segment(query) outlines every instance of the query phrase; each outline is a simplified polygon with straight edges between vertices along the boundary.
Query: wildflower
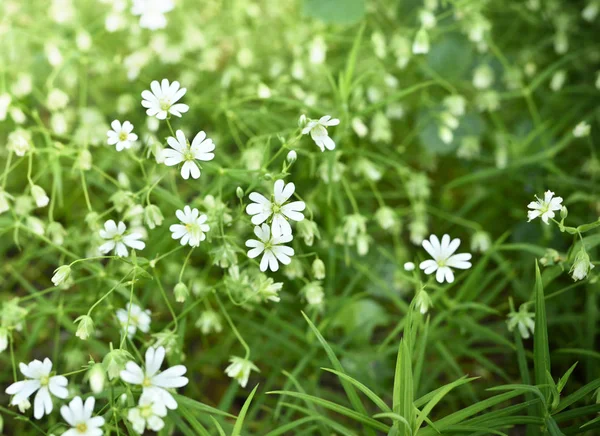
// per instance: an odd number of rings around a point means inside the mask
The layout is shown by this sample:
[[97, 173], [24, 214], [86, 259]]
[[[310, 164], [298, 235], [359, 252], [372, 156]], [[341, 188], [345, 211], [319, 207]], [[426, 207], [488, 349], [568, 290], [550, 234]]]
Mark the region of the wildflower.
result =
[[252, 259], [264, 252], [263, 256], [260, 263], [260, 270], [264, 272], [268, 267], [274, 272], [279, 269], [278, 261], [285, 265], [289, 264], [291, 260], [290, 257], [294, 255], [294, 249], [290, 247], [281, 244], [289, 242], [293, 239], [291, 233], [278, 236], [274, 236], [268, 224], [263, 223], [261, 227], [256, 226], [254, 230], [255, 235], [260, 239], [258, 240], [251, 239], [246, 241], [246, 246], [252, 249], [247, 252], [248, 257]]
[[570, 272], [574, 281], [577, 281], [585, 279], [591, 270], [595, 267], [590, 261], [589, 255], [587, 253], [584, 247], [582, 246], [576, 255], [572, 266]]
[[186, 302], [185, 301], [189, 295], [189, 290], [187, 286], [182, 282], [178, 282], [174, 289], [175, 300], [180, 303]]
[[68, 279], [70, 275], [71, 271], [71, 269], [69, 265], [64, 265], [57, 268], [54, 272], [54, 274], [51, 280], [54, 285], [57, 286], [66, 282]]
[[110, 381], [120, 376], [120, 372], [124, 369], [127, 362], [133, 358], [129, 352], [125, 350], [121, 349], [112, 349], [112, 342], [111, 345], [111, 351], [107, 353], [102, 362], [102, 365], [108, 375]]
[[426, 29], [421, 27], [416, 34], [415, 39], [412, 46], [412, 50], [413, 54], [428, 54], [430, 47], [429, 37]]
[[351, 125], [354, 131], [357, 135], [358, 137], [362, 138], [366, 137], [369, 131], [368, 127], [365, 124], [360, 118], [356, 117], [354, 117], [351, 122]]
[[139, 138], [135, 133], [132, 133], [134, 127], [128, 120], [122, 123], [118, 120], [114, 120], [111, 124], [112, 130], [107, 131], [108, 141], [107, 141], [109, 145], [116, 145], [116, 150], [121, 151], [124, 149], [129, 149], [133, 143]]
[[535, 314], [528, 312], [525, 305], [521, 305], [518, 312], [511, 311], [508, 316], [509, 319], [507, 321], [509, 331], [513, 331], [515, 327], [517, 327], [523, 339], [528, 339], [530, 336], [530, 331], [533, 335], [535, 326], [534, 320]]
[[474, 72], [473, 79], [473, 85], [478, 89], [487, 89], [493, 84], [494, 80], [494, 73], [492, 69], [489, 65], [485, 64], [477, 67]]
[[329, 115], [325, 115], [318, 120], [314, 120], [310, 119], [306, 125], [302, 130], [302, 134], [309, 134], [310, 132], [311, 137], [318, 147], [324, 152], [326, 147], [329, 151], [335, 149], [335, 143], [328, 135], [327, 127], [339, 125], [340, 121], [336, 118], [332, 119]]
[[314, 242], [315, 237], [320, 238], [320, 235], [317, 224], [311, 220], [306, 219], [298, 223], [298, 233], [302, 239], [303, 237], [304, 243], [308, 246], [312, 246]]
[[14, 395], [11, 401], [11, 405], [18, 405], [29, 398], [33, 393], [37, 391], [34, 403], [34, 417], [39, 420], [46, 414], [51, 414], [53, 407], [51, 394], [58, 398], [65, 399], [68, 395], [68, 391], [66, 387], [68, 382], [65, 376], [51, 376], [52, 366], [51, 359], [45, 358], [43, 362], [38, 360], [34, 360], [27, 365], [23, 363], [19, 363], [20, 372], [28, 379], [12, 383], [5, 391], [7, 395]]
[[378, 208], [375, 214], [375, 219], [379, 225], [382, 229], [391, 231], [398, 232], [399, 223], [397, 218], [396, 213], [392, 208], [385, 206]]
[[160, 346], [156, 348], [149, 347], [145, 355], [145, 370], [142, 370], [134, 361], [129, 361], [126, 365], [125, 370], [121, 371], [120, 376], [122, 380], [131, 384], [143, 386], [143, 392], [153, 396], [162, 400], [167, 408], [173, 410], [177, 408], [177, 404], [174, 398], [166, 389], [183, 387], [188, 384], [188, 379], [182, 375], [188, 371], [184, 365], [177, 365], [169, 368], [162, 372], [158, 372], [162, 364], [166, 353], [164, 347]]
[[307, 284], [302, 288], [301, 292], [307, 300], [308, 304], [314, 306], [318, 306], [322, 304], [324, 300], [324, 293], [323, 288], [318, 281], [314, 281]]
[[172, 137], [167, 137], [167, 141], [171, 149], [167, 148], [162, 151], [164, 162], [167, 166], [172, 166], [177, 165], [183, 161], [184, 163], [181, 169], [181, 176], [187, 180], [191, 174], [192, 178], [197, 179], [201, 176], [200, 168], [195, 160], [208, 161], [214, 159], [214, 153], [215, 145], [211, 139], [207, 138], [204, 131], [200, 131], [195, 137], [190, 145], [181, 130], [176, 130], [176, 138]]
[[104, 254], [106, 254], [114, 249], [117, 256], [122, 257], [126, 257], [128, 253], [127, 247], [138, 250], [142, 250], [145, 246], [145, 242], [138, 240], [142, 238], [142, 234], [136, 232], [125, 235], [126, 227], [123, 222], [119, 222], [118, 227], [114, 220], [107, 220], [104, 225], [104, 229], [100, 230], [100, 236], [108, 241], [99, 247], [99, 251]]
[[148, 333], [150, 329], [151, 318], [151, 314], [150, 310], [144, 310], [139, 306], [133, 303], [131, 305], [127, 302], [126, 309], [117, 309], [116, 314], [117, 318], [120, 324], [123, 329], [127, 328], [127, 332], [130, 339], [133, 337], [138, 329], [144, 333]]
[[133, 0], [133, 5], [131, 11], [133, 15], [140, 16], [140, 20], [139, 24], [141, 28], [152, 30], [162, 29], [166, 27], [167, 21], [164, 14], [174, 9], [174, 2], [171, 0]]
[[186, 93], [186, 88], [180, 88], [179, 82], [175, 81], [170, 84], [168, 79], [163, 79], [161, 83], [154, 81], [151, 84], [151, 91], [144, 90], [141, 95], [143, 99], [142, 104], [147, 110], [146, 112], [148, 116], [154, 116], [160, 120], [166, 119], [169, 114], [179, 117], [189, 110], [189, 106], [181, 103], [177, 103]]
[[424, 290], [420, 290], [417, 295], [415, 300], [415, 304], [416, 308], [420, 311], [421, 315], [427, 313], [430, 307], [432, 307], [432, 302], [430, 297], [428, 293]]
[[90, 388], [95, 394], [101, 393], [104, 389], [106, 378], [106, 371], [101, 363], [95, 363], [92, 367], [88, 373]]
[[230, 377], [236, 380], [242, 388], [246, 387], [251, 371], [261, 372], [258, 368], [254, 363], [247, 359], [238, 357], [233, 355], [230, 359], [231, 364], [225, 369], [225, 373]]
[[465, 114], [466, 100], [463, 96], [459, 95], [452, 95], [445, 97], [443, 102], [446, 107], [450, 113], [456, 117], [460, 117]]
[[301, 213], [305, 208], [305, 203], [302, 201], [296, 201], [286, 204], [286, 202], [294, 195], [295, 187], [294, 183], [286, 183], [282, 180], [277, 180], [274, 184], [273, 197], [272, 201], [257, 192], [253, 192], [248, 196], [254, 203], [249, 204], [246, 208], [246, 213], [253, 216], [251, 220], [254, 225], [259, 225], [272, 217], [271, 230], [274, 236], [291, 235], [292, 233], [291, 226], [287, 220], [302, 221], [305, 216]]
[[566, 73], [564, 70], [560, 70], [555, 72], [551, 79], [550, 86], [551, 90], [555, 92], [558, 92], [563, 86], [567, 78]]
[[44, 189], [38, 185], [32, 185], [31, 188], [31, 193], [38, 208], [44, 207], [48, 205], [50, 200], [46, 193]]
[[177, 224], [171, 225], [169, 229], [172, 233], [172, 239], [180, 239], [181, 246], [188, 244], [192, 247], [196, 247], [200, 245], [200, 242], [206, 240], [206, 232], [210, 231], [210, 226], [206, 222], [208, 218], [205, 214], [200, 214], [197, 208], [192, 209], [186, 205], [183, 210], [177, 210], [176, 215], [182, 224]]
[[589, 136], [591, 127], [590, 126], [587, 122], [583, 121], [579, 123], [578, 123], [573, 130], [573, 135], [578, 138]]
[[61, 414], [64, 419], [72, 428], [63, 433], [64, 436], [75, 436], [79, 435], [86, 436], [96, 436], [104, 434], [101, 428], [105, 422], [104, 418], [100, 416], [92, 417], [95, 403], [95, 398], [92, 396], [88, 397], [84, 403], [80, 396], [76, 396], [68, 405], [63, 405], [60, 410]]
[[31, 148], [32, 139], [31, 134], [28, 130], [18, 129], [9, 134], [7, 144], [7, 148], [12, 151], [18, 156], [23, 157]]
[[48, 93], [46, 104], [50, 112], [62, 110], [67, 106], [69, 102], [69, 98], [67, 94], [63, 91], [59, 89], [55, 88]]
[[326, 58], [327, 50], [327, 46], [325, 41], [323, 37], [319, 35], [315, 37], [312, 41], [310, 45], [309, 52], [309, 57], [310, 63], [317, 65], [323, 64]]
[[202, 334], [219, 333], [223, 330], [221, 317], [218, 313], [212, 310], [206, 310], [201, 313], [198, 319], [194, 325], [201, 330]]
[[415, 264], [412, 262], [405, 262], [403, 266], [405, 271], [413, 271], [415, 268]]
[[297, 154], [295, 150], [290, 150], [287, 155], [286, 158], [286, 160], [290, 166], [291, 165], [297, 160]]
[[547, 190], [544, 195], [544, 199], [541, 199], [536, 196], [537, 201], [530, 202], [527, 207], [532, 210], [528, 211], [528, 222], [540, 216], [544, 223], [549, 224], [548, 220], [555, 217], [555, 211], [561, 210], [563, 198], [559, 197], [554, 197], [554, 192]]
[[477, 231], [473, 236], [471, 242], [471, 251], [484, 253], [490, 248], [491, 244], [491, 240], [490, 236], [487, 232], [481, 231]]
[[321, 259], [317, 258], [313, 261], [312, 266], [312, 272], [315, 279], [319, 280], [323, 280], [325, 277], [325, 265], [324, 263]]
[[426, 260], [420, 263], [419, 267], [428, 275], [436, 271], [436, 280], [440, 283], [446, 281], [451, 284], [454, 280], [454, 275], [451, 268], [468, 269], [472, 266], [469, 261], [472, 256], [468, 253], [453, 254], [461, 244], [458, 238], [451, 240], [449, 235], [445, 234], [442, 238], [441, 243], [436, 235], [430, 235], [429, 240], [424, 240], [422, 243], [423, 248], [430, 254], [433, 260]]
[[164, 218], [160, 209], [157, 205], [150, 204], [144, 208], [144, 223], [148, 228], [153, 229], [157, 227], [162, 225]]
[[86, 315], [81, 316], [75, 320], [75, 323], [79, 323], [76, 333], [76, 336], [83, 340], [87, 340], [87, 339], [93, 332], [94, 328], [94, 324], [92, 318]]
[[127, 414], [127, 418], [131, 423], [134, 431], [142, 435], [147, 427], [150, 431], [159, 432], [164, 426], [164, 421], [162, 420], [167, 414], [167, 409], [161, 400], [155, 396], [150, 394], [145, 393], [139, 398], [138, 406], [130, 409]]

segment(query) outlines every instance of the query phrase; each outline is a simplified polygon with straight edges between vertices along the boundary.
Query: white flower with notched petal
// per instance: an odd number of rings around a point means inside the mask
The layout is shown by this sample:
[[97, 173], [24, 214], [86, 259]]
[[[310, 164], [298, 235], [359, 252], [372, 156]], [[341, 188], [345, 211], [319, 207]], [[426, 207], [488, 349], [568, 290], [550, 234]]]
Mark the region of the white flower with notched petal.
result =
[[518, 312], [511, 311], [508, 316], [509, 319], [507, 321], [509, 331], [513, 331], [515, 327], [517, 327], [522, 338], [527, 340], [530, 336], [530, 332], [534, 334], [535, 326], [535, 320], [534, 322], [535, 313], [528, 312], [525, 305], [521, 305]]
[[144, 236], [136, 232], [125, 235], [126, 226], [123, 222], [119, 222], [117, 226], [114, 220], [107, 220], [104, 225], [104, 229], [99, 232], [102, 238], [109, 241], [99, 247], [99, 251], [103, 254], [107, 254], [114, 249], [117, 256], [122, 257], [128, 256], [127, 246], [128, 247], [138, 250], [142, 250], [145, 246], [144, 242], [139, 240]]
[[177, 165], [182, 162], [184, 163], [181, 169], [181, 176], [187, 180], [190, 175], [195, 179], [199, 178], [201, 174], [200, 167], [195, 160], [205, 161], [209, 161], [213, 159], [215, 146], [212, 140], [206, 137], [205, 131], [200, 131], [195, 137], [190, 145], [181, 130], [176, 130], [176, 138], [172, 137], [167, 137], [167, 142], [171, 149], [167, 148], [162, 151], [162, 156], [166, 165], [171, 166]]
[[278, 236], [291, 234], [292, 230], [288, 220], [302, 221], [305, 216], [301, 213], [305, 208], [305, 203], [302, 201], [296, 201], [286, 204], [293, 194], [296, 186], [292, 183], [285, 184], [283, 180], [277, 180], [274, 185], [273, 201], [269, 200], [262, 195], [256, 192], [252, 192], [249, 197], [254, 203], [248, 205], [246, 209], [247, 214], [252, 215], [251, 221], [255, 225], [259, 225], [263, 223], [272, 216], [271, 228], [273, 235]]
[[245, 388], [247, 384], [251, 371], [261, 372], [250, 360], [235, 356], [232, 356], [229, 361], [231, 362], [229, 366], [225, 369], [225, 373], [230, 377], [234, 379], [238, 382], [241, 387]]
[[51, 359], [45, 358], [43, 362], [38, 360], [34, 360], [27, 365], [23, 363], [19, 364], [20, 371], [28, 379], [13, 383], [4, 391], [9, 395], [14, 395], [11, 401], [11, 405], [19, 405], [30, 397], [33, 393], [37, 391], [34, 401], [34, 417], [39, 420], [46, 414], [50, 414], [53, 409], [51, 394], [58, 398], [65, 399], [68, 395], [68, 391], [66, 387], [68, 382], [65, 376], [51, 376], [52, 366]]
[[63, 433], [63, 436], [100, 436], [104, 433], [101, 428], [105, 422], [104, 418], [99, 416], [92, 417], [95, 401], [95, 397], [88, 397], [84, 403], [81, 397], [77, 396], [70, 402], [68, 406], [63, 405], [60, 410], [61, 414], [64, 419], [72, 428]]
[[134, 127], [128, 120], [122, 123], [118, 120], [114, 120], [111, 124], [112, 129], [107, 132], [108, 141], [106, 142], [110, 145], [116, 145], [116, 150], [121, 151], [124, 149], [129, 149], [133, 143], [139, 138], [135, 133], [132, 133]]
[[541, 199], [536, 196], [537, 201], [530, 202], [527, 207], [532, 210], [528, 211], [528, 222], [540, 216], [544, 223], [549, 224], [548, 220], [555, 217], [554, 211], [561, 210], [563, 198], [559, 197], [554, 197], [554, 192], [547, 190], [544, 195], [544, 199]]
[[332, 119], [329, 115], [325, 115], [318, 120], [309, 120], [305, 127], [304, 127], [301, 134], [310, 134], [317, 146], [324, 152], [326, 147], [329, 151], [335, 149], [335, 143], [328, 135], [327, 127], [339, 125], [340, 120], [335, 118]]
[[165, 356], [165, 348], [161, 346], [157, 348], [149, 347], [145, 355], [145, 371], [140, 368], [135, 362], [131, 361], [127, 362], [125, 369], [120, 372], [120, 376], [122, 380], [128, 383], [143, 386], [143, 393], [159, 398], [167, 408], [173, 410], [177, 408], [177, 403], [172, 395], [167, 389], [183, 387], [189, 382], [188, 378], [182, 376], [188, 371], [184, 365], [177, 365], [169, 368], [161, 373], [159, 370]]
[[166, 27], [167, 21], [164, 14], [170, 11], [174, 8], [174, 4], [172, 0], [133, 0], [132, 14], [141, 16], [139, 24], [141, 28], [152, 30], [162, 29]]
[[290, 247], [281, 244], [289, 242], [293, 239], [291, 234], [287, 234], [279, 236], [272, 236], [271, 229], [266, 223], [260, 227], [256, 226], [254, 230], [255, 235], [260, 239], [258, 240], [251, 239], [246, 241], [246, 246], [250, 249], [247, 254], [250, 259], [255, 258], [264, 252], [263, 256], [260, 263], [260, 270], [264, 272], [268, 267], [274, 272], [279, 269], [278, 261], [287, 266], [291, 261], [290, 256], [294, 256], [294, 250]]
[[152, 393], [144, 392], [139, 399], [138, 406], [128, 410], [127, 418], [132, 424], [133, 430], [142, 435], [147, 427], [150, 431], [159, 432], [164, 426], [164, 421], [161, 419], [167, 415], [167, 409], [161, 398]]
[[200, 245], [200, 242], [206, 240], [206, 232], [210, 231], [210, 226], [206, 222], [208, 218], [205, 214], [200, 214], [197, 208], [192, 209], [186, 205], [183, 210], [177, 210], [176, 215], [182, 224], [177, 224], [171, 225], [169, 229], [172, 233], [172, 239], [180, 239], [181, 246], [188, 244], [192, 247], [196, 247]]
[[461, 244], [458, 238], [451, 240], [449, 235], [445, 234], [442, 238], [441, 243], [436, 235], [431, 235], [429, 239], [422, 242], [423, 247], [431, 256], [434, 260], [426, 260], [420, 263], [419, 267], [428, 275], [436, 271], [436, 280], [440, 283], [446, 281], [451, 284], [454, 280], [454, 275], [451, 268], [465, 269], [469, 269], [471, 266], [470, 260], [472, 255], [468, 253], [453, 254]]
[[125, 309], [117, 309], [116, 315], [120, 324], [123, 329], [127, 328], [129, 338], [133, 337], [138, 329], [144, 333], [146, 333], [150, 330], [151, 316], [151, 312], [148, 310], [144, 310], [139, 306], [135, 304], [131, 304], [131, 307], [128, 302]]
[[169, 114], [179, 117], [181, 117], [181, 113], [185, 113], [189, 110], [189, 106], [181, 103], [177, 103], [186, 93], [186, 88], [180, 88], [179, 82], [175, 81], [170, 84], [168, 79], [163, 79], [161, 83], [157, 81], [151, 82], [151, 91], [145, 90], [141, 94], [143, 99], [142, 106], [148, 109], [146, 112], [148, 116], [154, 116], [160, 120], [166, 119]]

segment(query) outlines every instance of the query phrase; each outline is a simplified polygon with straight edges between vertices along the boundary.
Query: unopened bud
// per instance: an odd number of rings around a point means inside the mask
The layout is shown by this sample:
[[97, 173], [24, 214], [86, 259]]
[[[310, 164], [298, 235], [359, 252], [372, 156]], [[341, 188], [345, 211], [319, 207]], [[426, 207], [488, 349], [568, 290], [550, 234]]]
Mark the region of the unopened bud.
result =
[[566, 206], [562, 206], [562, 207], [560, 211], [560, 216], [563, 220], [567, 218], [568, 214], [568, 210]]
[[64, 265], [57, 268], [54, 272], [54, 274], [51, 280], [55, 286], [59, 286], [59, 285], [64, 283], [70, 277], [71, 269], [69, 265]]
[[185, 302], [188, 296], [189, 296], [189, 292], [188, 288], [184, 283], [180, 282], [175, 286], [174, 290], [175, 298], [177, 302], [181, 303]]
[[314, 278], [318, 280], [323, 280], [325, 277], [325, 265], [323, 261], [318, 258], [313, 261], [312, 266], [312, 270]]
[[96, 394], [100, 393], [104, 390], [104, 386], [106, 379], [106, 372], [102, 364], [98, 363], [90, 368], [89, 375], [89, 382], [91, 391]]
[[74, 323], [79, 323], [76, 333], [76, 336], [83, 340], [87, 340], [89, 336], [93, 333], [94, 329], [94, 324], [92, 318], [86, 315], [83, 315], [76, 319]]
[[242, 199], [244, 195], [244, 191], [243, 190], [239, 185], [236, 189], [236, 197], [237, 195], [238, 199]]
[[160, 209], [155, 205], [149, 204], [144, 210], [144, 221], [148, 228], [153, 229], [158, 226], [161, 226], [164, 219], [164, 217]]
[[297, 154], [295, 150], [290, 150], [287, 155], [286, 158], [287, 161], [290, 165], [294, 163], [297, 159]]

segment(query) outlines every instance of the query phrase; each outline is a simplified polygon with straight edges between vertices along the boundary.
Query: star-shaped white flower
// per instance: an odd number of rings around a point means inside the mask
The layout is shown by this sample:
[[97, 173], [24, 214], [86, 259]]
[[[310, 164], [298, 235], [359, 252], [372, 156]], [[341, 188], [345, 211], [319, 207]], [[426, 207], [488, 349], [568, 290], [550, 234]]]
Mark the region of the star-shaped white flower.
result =
[[316, 145], [324, 152], [326, 147], [329, 151], [335, 149], [335, 143], [328, 135], [327, 127], [339, 125], [340, 120], [335, 118], [332, 119], [329, 115], [325, 115], [318, 120], [310, 120], [302, 130], [302, 134], [308, 134], [309, 132]]
[[148, 310], [144, 310], [139, 306], [135, 304], [131, 304], [131, 309], [128, 302], [125, 309], [117, 309], [116, 315], [120, 324], [123, 329], [127, 326], [128, 337], [132, 338], [138, 329], [144, 333], [147, 333], [150, 329], [151, 317], [151, 312]]
[[252, 192], [249, 197], [254, 203], [248, 205], [246, 209], [247, 214], [252, 215], [251, 221], [255, 225], [259, 225], [263, 223], [272, 216], [271, 228], [273, 235], [278, 236], [291, 234], [292, 230], [288, 219], [296, 221], [302, 221], [305, 216], [301, 213], [305, 208], [305, 203], [302, 201], [296, 201], [286, 204], [293, 194], [295, 190], [294, 183], [285, 184], [283, 180], [277, 180], [274, 185], [273, 201], [269, 200], [262, 195], [256, 192]]
[[51, 376], [52, 366], [51, 359], [45, 358], [43, 362], [38, 360], [34, 360], [27, 365], [23, 363], [19, 363], [20, 372], [28, 379], [13, 383], [4, 391], [9, 395], [14, 395], [11, 401], [11, 405], [19, 405], [30, 397], [33, 393], [37, 391], [34, 401], [34, 418], [41, 419], [45, 414], [49, 414], [53, 411], [53, 406], [51, 394], [58, 398], [65, 399], [68, 395], [68, 391], [66, 387], [68, 382], [65, 376]]
[[251, 371], [261, 372], [260, 371], [257, 366], [252, 362], [250, 360], [235, 356], [230, 357], [230, 364], [225, 370], [226, 375], [238, 381], [239, 385], [243, 388], [245, 388], [249, 379]]
[[454, 280], [454, 275], [451, 268], [464, 269], [469, 269], [471, 266], [470, 260], [472, 255], [468, 253], [453, 254], [461, 244], [458, 238], [451, 240], [449, 235], [445, 234], [442, 238], [441, 243], [436, 235], [430, 235], [429, 240], [425, 239], [422, 243], [423, 248], [430, 254], [433, 260], [426, 260], [420, 263], [419, 267], [428, 275], [436, 271], [436, 280], [440, 283], [446, 281], [451, 284]]
[[200, 167], [195, 160], [206, 161], [211, 161], [214, 157], [215, 145], [211, 139], [207, 137], [204, 131], [200, 131], [195, 137], [190, 146], [184, 134], [181, 130], [176, 130], [176, 138], [172, 137], [167, 137], [167, 142], [170, 147], [162, 151], [164, 162], [167, 166], [172, 166], [177, 165], [183, 161], [184, 163], [181, 169], [181, 176], [187, 180], [190, 175], [195, 179], [199, 178], [201, 174]]
[[528, 221], [530, 221], [541, 216], [542, 221], [547, 224], [549, 224], [548, 220], [555, 217], [554, 211], [561, 210], [563, 198], [559, 197], [554, 197], [554, 192], [547, 190], [544, 195], [544, 199], [541, 199], [536, 196], [537, 201], [530, 202], [527, 207], [532, 210], [528, 211]]
[[129, 149], [133, 143], [139, 138], [135, 133], [132, 133], [134, 127], [128, 120], [122, 123], [118, 120], [114, 120], [111, 124], [112, 130], [107, 131], [108, 141], [107, 141], [109, 145], [116, 145], [116, 150], [121, 151], [124, 149]]
[[268, 268], [275, 273], [279, 268], [278, 261], [287, 266], [291, 261], [290, 257], [294, 255], [294, 249], [290, 247], [281, 244], [289, 242], [293, 239], [291, 234], [285, 234], [277, 237], [272, 235], [270, 226], [263, 223], [261, 227], [255, 226], [254, 231], [255, 235], [260, 239], [258, 240], [251, 239], [246, 242], [246, 246], [251, 248], [247, 254], [250, 259], [255, 258], [264, 252], [263, 256], [260, 263], [260, 270], [264, 272]]
[[107, 220], [104, 225], [104, 229], [99, 231], [101, 238], [109, 240], [98, 248], [102, 254], [106, 254], [114, 249], [117, 256], [122, 257], [128, 256], [127, 246], [128, 247], [138, 250], [144, 249], [145, 243], [139, 240], [144, 236], [139, 233], [132, 233], [125, 235], [126, 226], [123, 222], [119, 222], [117, 226], [114, 220]]
[[180, 239], [181, 246], [188, 244], [193, 247], [199, 246], [201, 241], [206, 240], [206, 232], [210, 231], [210, 226], [206, 222], [208, 218], [205, 214], [200, 215], [198, 209], [194, 208], [192, 209], [186, 205], [183, 210], [177, 210], [176, 215], [182, 224], [177, 224], [171, 225], [169, 229], [172, 233], [172, 239]]
[[167, 415], [167, 409], [161, 399], [155, 392], [144, 392], [139, 399], [138, 406], [128, 410], [127, 418], [132, 424], [133, 430], [142, 435], [147, 427], [150, 431], [159, 432], [164, 426], [164, 421], [161, 419]]
[[88, 397], [84, 403], [81, 397], [77, 396], [70, 402], [68, 406], [63, 405], [60, 410], [61, 414], [64, 419], [72, 428], [61, 434], [64, 436], [102, 436], [103, 432], [101, 428], [105, 422], [104, 418], [99, 416], [92, 417], [95, 401], [95, 397]]
[[189, 106], [181, 103], [177, 103], [186, 93], [186, 88], [180, 88], [179, 82], [175, 81], [170, 84], [168, 79], [163, 79], [161, 83], [155, 81], [151, 82], [151, 92], [145, 89], [141, 94], [143, 99], [142, 106], [148, 109], [146, 112], [148, 116], [154, 116], [160, 120], [166, 119], [169, 113], [170, 114], [181, 118], [181, 113], [185, 113], [189, 110]]
[[167, 389], [183, 387], [188, 384], [188, 378], [182, 376], [188, 371], [184, 365], [177, 365], [169, 368], [161, 373], [159, 370], [165, 356], [165, 348], [161, 346], [156, 348], [149, 347], [145, 355], [145, 370], [142, 370], [135, 362], [131, 361], [127, 362], [125, 369], [120, 372], [120, 376], [122, 380], [131, 384], [143, 386], [143, 393], [159, 397], [167, 408], [173, 410], [177, 408], [177, 402]]
[[509, 331], [513, 331], [515, 327], [517, 327], [522, 338], [527, 340], [530, 336], [530, 332], [534, 334], [535, 326], [535, 313], [528, 312], [526, 306], [522, 305], [517, 312], [512, 311], [509, 313], [507, 322]]

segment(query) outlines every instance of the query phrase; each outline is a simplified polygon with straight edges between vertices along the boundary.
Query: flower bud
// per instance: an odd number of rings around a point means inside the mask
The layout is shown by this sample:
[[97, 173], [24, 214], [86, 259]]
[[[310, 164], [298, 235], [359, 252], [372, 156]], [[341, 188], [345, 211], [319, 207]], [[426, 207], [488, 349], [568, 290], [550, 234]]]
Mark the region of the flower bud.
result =
[[487, 251], [490, 247], [492, 242], [489, 234], [483, 231], [477, 231], [473, 236], [471, 243], [471, 250], [475, 252], [479, 252], [483, 253]]
[[206, 310], [200, 314], [200, 316], [194, 325], [201, 330], [202, 334], [209, 334], [213, 332], [219, 333], [223, 330], [221, 316], [216, 312], [212, 310]]
[[303, 128], [306, 126], [308, 120], [305, 114], [302, 114], [299, 118], [298, 123], [298, 127]]
[[112, 380], [119, 377], [120, 373], [125, 367], [126, 363], [130, 360], [133, 360], [133, 356], [125, 350], [121, 349], [112, 349], [112, 343], [111, 346], [111, 351], [103, 358], [102, 365], [107, 374], [108, 374], [109, 380]]
[[184, 283], [180, 282], [175, 286], [174, 290], [175, 298], [177, 302], [181, 303], [185, 302], [188, 296], [189, 296], [189, 292], [188, 288]]
[[415, 268], [415, 264], [412, 262], [406, 262], [405, 264], [404, 262], [404, 267], [405, 271], [413, 271]]
[[429, 41], [429, 37], [427, 32], [425, 28], [421, 28], [417, 33], [414, 40], [412, 48], [413, 54], [425, 54], [429, 52], [430, 45]]
[[89, 336], [93, 333], [94, 329], [94, 324], [92, 318], [86, 315], [83, 315], [76, 319], [74, 323], [79, 323], [76, 333], [76, 336], [83, 340], [87, 340]]
[[8, 346], [8, 331], [5, 327], [0, 327], [0, 353], [6, 350]]
[[48, 205], [49, 203], [49, 198], [43, 188], [37, 185], [32, 185], [31, 188], [31, 193], [34, 199], [37, 206], [38, 207], [44, 207]]
[[55, 286], [59, 286], [61, 284], [65, 283], [66, 281], [70, 277], [71, 269], [69, 265], [64, 265], [57, 268], [54, 272], [54, 274], [51, 280]]
[[290, 150], [287, 155], [286, 158], [288, 164], [292, 165], [297, 159], [297, 154], [295, 150]]
[[576, 256], [572, 266], [570, 272], [574, 281], [577, 281], [585, 279], [590, 271], [595, 267], [590, 261], [589, 255], [588, 255], [583, 245], [578, 252]]
[[149, 229], [153, 229], [158, 226], [161, 226], [164, 219], [164, 217], [160, 209], [155, 205], [150, 204], [144, 208], [144, 221]]
[[425, 290], [421, 290], [417, 295], [415, 302], [416, 307], [420, 312], [422, 314], [426, 314], [429, 309], [432, 305], [432, 303], [431, 299], [428, 294]]
[[325, 265], [324, 263], [321, 259], [317, 258], [313, 261], [312, 266], [312, 270], [314, 278], [318, 280], [323, 280], [325, 277]]
[[96, 363], [98, 364], [93, 365], [89, 372], [88, 372], [90, 388], [93, 393], [97, 394], [103, 391], [106, 379], [106, 372], [101, 363]]
[[319, 282], [311, 282], [304, 286], [301, 292], [306, 299], [309, 305], [313, 306], [317, 306], [322, 304], [324, 299], [324, 294], [323, 289]]
[[244, 197], [244, 193], [243, 189], [239, 186], [236, 189], [236, 197], [237, 195], [238, 199], [242, 199]]
[[28, 399], [26, 399], [22, 401], [17, 405], [20, 412], [23, 413], [24, 413], [31, 408], [31, 404]]
[[562, 206], [561, 210], [560, 211], [560, 216], [562, 220], [566, 219], [568, 215], [568, 210], [566, 206]]

